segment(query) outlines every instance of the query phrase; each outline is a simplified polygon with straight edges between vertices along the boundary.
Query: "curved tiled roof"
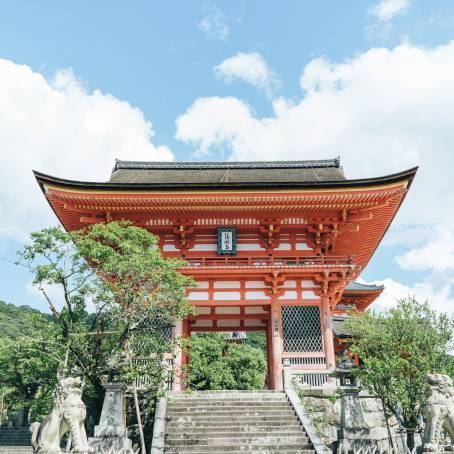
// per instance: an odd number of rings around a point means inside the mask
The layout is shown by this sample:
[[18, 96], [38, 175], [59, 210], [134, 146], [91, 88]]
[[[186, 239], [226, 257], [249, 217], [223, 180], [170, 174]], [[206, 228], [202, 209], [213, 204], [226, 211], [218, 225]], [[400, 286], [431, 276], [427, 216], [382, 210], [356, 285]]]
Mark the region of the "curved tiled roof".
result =
[[363, 284], [356, 281], [352, 281], [345, 289], [345, 292], [352, 291], [360, 291], [364, 292], [371, 291], [376, 291], [383, 290], [384, 286], [382, 285], [368, 284]]
[[188, 161], [166, 162], [140, 161], [126, 161], [116, 160], [109, 183], [147, 184], [219, 184], [225, 186], [244, 183], [263, 183], [267, 184], [280, 183], [302, 183], [346, 180], [341, 166], [339, 157], [334, 159], [294, 161], [229, 161], [225, 162], [205, 161]]

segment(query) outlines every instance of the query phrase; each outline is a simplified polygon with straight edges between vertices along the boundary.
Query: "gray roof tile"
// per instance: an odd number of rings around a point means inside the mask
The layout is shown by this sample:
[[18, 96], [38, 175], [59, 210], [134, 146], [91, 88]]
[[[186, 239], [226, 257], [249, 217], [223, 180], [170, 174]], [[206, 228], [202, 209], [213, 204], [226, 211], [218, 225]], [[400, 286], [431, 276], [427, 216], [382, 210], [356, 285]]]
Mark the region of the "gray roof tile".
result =
[[345, 291], [375, 291], [384, 289], [383, 285], [368, 284], [364, 284], [354, 281], [350, 283], [349, 283], [345, 289]]
[[339, 158], [325, 160], [299, 161], [259, 161], [241, 162], [237, 161], [227, 162], [169, 162], [125, 161], [117, 160], [109, 182], [113, 183], [166, 184], [184, 183], [195, 184], [218, 184], [227, 186], [231, 183], [295, 183], [337, 181], [345, 180], [345, 176], [341, 167]]

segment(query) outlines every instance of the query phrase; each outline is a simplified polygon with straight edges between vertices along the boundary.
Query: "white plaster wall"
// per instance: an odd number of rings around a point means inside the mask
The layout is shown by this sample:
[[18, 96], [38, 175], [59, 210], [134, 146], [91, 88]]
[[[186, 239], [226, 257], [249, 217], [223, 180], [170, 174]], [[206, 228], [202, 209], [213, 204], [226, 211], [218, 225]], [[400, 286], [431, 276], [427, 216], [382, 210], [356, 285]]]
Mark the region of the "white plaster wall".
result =
[[263, 282], [265, 281], [246, 281], [245, 286], [247, 288], [265, 288], [266, 286], [267, 285]]
[[281, 299], [297, 299], [297, 292], [295, 291], [286, 291], [278, 298]]
[[319, 299], [319, 297], [312, 291], [303, 291], [302, 294], [302, 298], [305, 299]]
[[268, 314], [264, 309], [262, 306], [253, 306], [247, 307], [246, 305], [245, 310], [245, 314]]
[[208, 292], [190, 292], [188, 296], [188, 300], [192, 301], [197, 300], [207, 300], [209, 299], [209, 295]]
[[289, 243], [282, 243], [277, 247], [273, 249], [276, 251], [292, 250], [291, 249], [291, 244]]
[[215, 243], [212, 243], [208, 244], [195, 244], [193, 248], [190, 249], [190, 251], [196, 251], [194, 252], [201, 251], [215, 251], [217, 250], [217, 246]]
[[282, 286], [282, 287], [287, 288], [295, 288], [296, 286], [296, 281], [294, 280], [286, 280]]
[[312, 288], [316, 286], [312, 280], [302, 280], [301, 283], [302, 288]]
[[246, 294], [246, 300], [261, 299], [269, 299], [271, 298], [267, 295], [266, 295], [264, 291], [247, 291]]
[[170, 243], [172, 244], [164, 244], [163, 249], [164, 252], [176, 252], [180, 250], [176, 248], [174, 244]]
[[197, 306], [196, 309], [196, 313], [200, 315], [207, 315], [211, 313], [211, 309], [212, 308], [208, 307]]
[[215, 313], [218, 314], [241, 314], [240, 307], [218, 307], [215, 309]]
[[222, 301], [223, 300], [240, 300], [240, 292], [214, 292], [214, 300]]
[[237, 250], [240, 251], [263, 251], [266, 250], [257, 243], [237, 243]]
[[236, 288], [240, 288], [240, 282], [238, 281], [215, 281], [214, 284], [214, 288], [224, 288], [229, 289]]

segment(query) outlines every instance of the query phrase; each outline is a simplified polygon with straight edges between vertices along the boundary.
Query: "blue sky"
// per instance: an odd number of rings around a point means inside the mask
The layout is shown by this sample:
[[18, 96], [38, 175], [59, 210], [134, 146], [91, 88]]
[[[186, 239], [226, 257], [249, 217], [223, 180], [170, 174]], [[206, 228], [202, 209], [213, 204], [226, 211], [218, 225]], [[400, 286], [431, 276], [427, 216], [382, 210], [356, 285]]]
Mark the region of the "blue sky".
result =
[[[46, 307], [30, 289], [30, 275], [11, 264], [28, 231], [56, 222], [32, 179], [31, 168], [61, 176], [102, 180], [108, 177], [114, 157], [137, 159], [305, 159], [341, 156], [348, 177], [377, 176], [420, 164], [420, 174], [400, 216], [362, 277], [368, 281], [385, 281], [389, 290], [380, 307], [389, 307], [396, 297], [409, 293], [431, 300], [436, 308], [452, 311], [454, 276], [454, 249], [442, 246], [454, 243], [454, 231], [442, 211], [454, 206], [448, 169], [454, 160], [451, 150], [454, 92], [449, 82], [454, 72], [454, 3], [450, 1], [383, 0], [365, 1], [209, 1], [184, 1], [76, 2], [0, 0], [0, 156], [5, 164], [0, 172], [0, 298], [8, 302]], [[22, 198], [18, 202], [16, 188], [22, 188]]]

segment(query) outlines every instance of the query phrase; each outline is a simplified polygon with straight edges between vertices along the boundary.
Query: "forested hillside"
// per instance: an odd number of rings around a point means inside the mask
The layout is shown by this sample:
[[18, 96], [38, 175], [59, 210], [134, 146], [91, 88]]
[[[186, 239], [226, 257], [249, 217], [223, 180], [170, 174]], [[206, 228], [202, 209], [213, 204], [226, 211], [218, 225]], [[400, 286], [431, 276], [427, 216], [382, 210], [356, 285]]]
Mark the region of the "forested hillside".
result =
[[8, 304], [0, 300], [0, 337], [6, 336], [12, 338], [19, 336], [22, 333], [24, 325], [29, 314], [38, 311], [28, 306], [16, 306], [12, 304]]

